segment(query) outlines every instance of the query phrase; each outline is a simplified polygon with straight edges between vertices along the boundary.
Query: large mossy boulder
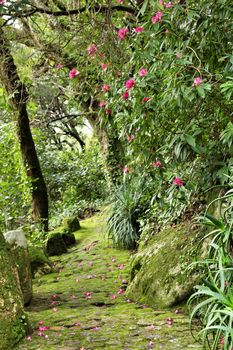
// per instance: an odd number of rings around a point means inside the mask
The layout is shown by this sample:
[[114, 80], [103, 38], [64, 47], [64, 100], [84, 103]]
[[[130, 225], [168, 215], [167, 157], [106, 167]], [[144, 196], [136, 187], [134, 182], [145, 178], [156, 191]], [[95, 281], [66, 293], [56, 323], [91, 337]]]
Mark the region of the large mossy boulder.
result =
[[60, 232], [56, 232], [54, 231], [49, 233], [46, 244], [46, 251], [49, 256], [62, 255], [60, 254], [67, 253], [67, 248], [65, 243]]
[[63, 223], [64, 231], [67, 233], [72, 233], [80, 229], [81, 228], [80, 223], [77, 217], [76, 216], [72, 216], [70, 217], [64, 218]]
[[52, 264], [52, 263], [46, 255], [44, 251], [43, 247], [36, 245], [29, 245], [28, 250], [29, 248], [29, 257], [31, 266], [32, 276], [35, 277], [35, 275], [41, 275], [49, 273], [54, 271]]
[[0, 233], [0, 350], [15, 349], [17, 344], [25, 335], [29, 328], [28, 321], [23, 309], [23, 297], [20, 285], [19, 279], [18, 272], [11, 254], [10, 247], [4, 238], [2, 233]]
[[201, 235], [197, 233], [196, 229], [190, 230], [190, 223], [175, 225], [155, 234], [145, 245], [140, 248], [138, 253], [134, 255], [131, 261], [131, 281], [127, 290], [127, 295], [130, 299], [156, 307], [163, 308], [170, 307], [178, 304], [187, 299], [192, 292], [194, 286], [200, 277], [198, 273], [193, 270], [191, 274], [187, 272], [186, 268], [192, 260], [192, 258], [196, 253], [196, 249]]
[[22, 229], [17, 229], [19, 230], [14, 230], [6, 232], [4, 234], [5, 239], [11, 248], [12, 257], [17, 267], [20, 283], [21, 288], [23, 295], [25, 305], [29, 304], [31, 300], [32, 296], [32, 279], [30, 262], [29, 257], [27, 241], [24, 233]]

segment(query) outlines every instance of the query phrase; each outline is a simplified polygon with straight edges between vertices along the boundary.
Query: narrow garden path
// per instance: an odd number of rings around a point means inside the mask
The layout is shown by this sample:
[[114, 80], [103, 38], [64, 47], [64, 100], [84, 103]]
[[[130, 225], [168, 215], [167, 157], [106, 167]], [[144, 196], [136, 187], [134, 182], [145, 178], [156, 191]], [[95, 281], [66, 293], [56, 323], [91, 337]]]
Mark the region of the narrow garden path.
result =
[[[77, 245], [70, 249], [69, 253], [53, 259], [55, 265], [58, 272], [43, 276], [34, 280], [34, 295], [32, 303], [27, 309], [34, 329], [31, 339], [25, 340], [17, 349], [22, 350], [28, 349], [45, 350], [83, 350], [100, 349], [117, 350], [163, 349], [167, 350], [184, 349], [201, 350], [200, 345], [195, 344], [189, 332], [187, 316], [180, 310], [161, 310], [153, 309], [144, 305], [139, 305], [128, 300], [124, 293], [128, 277], [127, 264], [130, 254], [126, 251], [115, 250], [104, 243], [103, 235], [104, 225], [100, 214], [81, 222], [82, 229], [76, 232]], [[42, 327], [40, 331], [37, 327]]]

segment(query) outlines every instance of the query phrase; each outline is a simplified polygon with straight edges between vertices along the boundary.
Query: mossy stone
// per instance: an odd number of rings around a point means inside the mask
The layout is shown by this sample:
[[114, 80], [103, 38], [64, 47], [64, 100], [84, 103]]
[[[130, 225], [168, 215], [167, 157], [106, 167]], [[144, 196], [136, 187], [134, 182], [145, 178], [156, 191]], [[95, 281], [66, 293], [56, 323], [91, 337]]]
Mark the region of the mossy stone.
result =
[[72, 217], [68, 217], [63, 220], [63, 225], [65, 232], [70, 233], [72, 233], [80, 229], [81, 228], [80, 223], [77, 217], [75, 216], [70, 216]]
[[23, 294], [24, 302], [25, 305], [30, 303], [32, 296], [32, 281], [31, 268], [29, 258], [28, 247], [26, 238], [24, 233], [22, 229], [10, 231], [4, 233], [4, 237], [9, 244], [11, 249], [12, 257], [14, 261], [17, 268], [20, 282], [21, 289]]
[[67, 253], [67, 248], [65, 243], [60, 232], [51, 232], [48, 236], [48, 238], [46, 244], [46, 251], [49, 256], [62, 255], [60, 254]]
[[167, 228], [156, 234], [152, 238], [131, 260], [131, 282], [127, 290], [127, 296], [132, 299], [156, 307], [164, 308], [179, 304], [188, 298], [193, 291], [194, 286], [200, 278], [200, 274], [193, 271], [191, 275], [187, 275], [185, 268], [192, 260], [192, 255], [194, 255], [199, 241], [197, 232], [190, 230], [190, 223], [182, 224]]
[[0, 346], [0, 350], [14, 349], [19, 341], [24, 337], [27, 332], [29, 328], [28, 320], [24, 313], [23, 306], [23, 297], [20, 285], [17, 268], [16, 267], [10, 251], [10, 247], [3, 237], [2, 233], [0, 233], [0, 340], [1, 338]]
[[62, 239], [63, 239], [66, 245], [66, 246], [70, 246], [75, 244], [76, 243], [75, 236], [73, 233], [69, 233], [65, 232], [60, 235], [62, 235]]
[[28, 250], [29, 248], [29, 257], [31, 268], [33, 278], [34, 277], [36, 273], [42, 275], [48, 273], [53, 272], [52, 264], [48, 257], [46, 255], [44, 251], [43, 247], [35, 245], [29, 245]]

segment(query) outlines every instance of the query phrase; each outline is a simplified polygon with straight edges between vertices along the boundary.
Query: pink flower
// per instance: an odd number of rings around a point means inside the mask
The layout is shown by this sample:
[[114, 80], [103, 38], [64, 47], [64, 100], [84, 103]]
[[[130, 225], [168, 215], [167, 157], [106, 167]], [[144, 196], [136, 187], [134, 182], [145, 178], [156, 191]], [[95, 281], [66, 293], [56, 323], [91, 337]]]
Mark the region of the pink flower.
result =
[[145, 68], [141, 68], [138, 73], [139, 75], [139, 76], [143, 77], [148, 74], [148, 70]]
[[95, 44], [91, 44], [87, 49], [87, 51], [91, 58], [94, 58], [95, 54], [98, 49], [96, 45]]
[[155, 24], [160, 21], [161, 21], [163, 14], [161, 11], [158, 11], [151, 19], [152, 23]]
[[134, 79], [130, 79], [126, 81], [125, 84], [126, 89], [129, 90], [135, 86], [135, 80]]
[[162, 163], [159, 161], [155, 161], [157, 162], [153, 162], [152, 165], [154, 168], [158, 168], [162, 167]]
[[112, 114], [111, 109], [105, 109], [105, 113], [108, 115], [111, 115]]
[[122, 99], [125, 100], [127, 100], [129, 98], [129, 94], [128, 91], [125, 91], [122, 95]]
[[118, 264], [118, 266], [117, 266], [119, 270], [122, 270], [124, 268], [124, 264]]
[[130, 136], [128, 133], [126, 136], [128, 142], [130, 142], [134, 140], [135, 139], [135, 135], [133, 134]]
[[59, 69], [63, 68], [63, 65], [60, 63], [57, 64], [57, 69]]
[[113, 300], [114, 300], [118, 297], [115, 295], [111, 295], [110, 299], [111, 298]]
[[117, 0], [118, 3], [123, 3], [123, 0]]
[[152, 99], [148, 97], [144, 97], [142, 100], [143, 103], [147, 102], [151, 100]]
[[169, 317], [167, 319], [166, 317], [166, 322], [168, 325], [172, 325], [173, 323], [173, 319]]
[[0, 0], [0, 5], [3, 5], [6, 1], [7, 0]]
[[182, 180], [178, 177], [177, 177], [173, 180], [173, 184], [182, 187], [180, 186], [184, 186], [184, 184]]
[[110, 86], [108, 85], [103, 85], [101, 88], [102, 92], [106, 92], [110, 91]]
[[100, 101], [99, 104], [100, 109], [101, 108], [107, 105], [107, 102], [105, 101]]
[[56, 293], [55, 295], [54, 293], [52, 296], [52, 299], [56, 299], [57, 297]]
[[196, 77], [194, 80], [194, 86], [199, 86], [202, 82], [202, 78], [200, 77]]
[[111, 260], [113, 262], [117, 261], [116, 260], [115, 257], [112, 257]]
[[42, 325], [43, 323], [42, 319], [41, 321], [40, 319], [38, 322], [38, 325]]
[[148, 344], [148, 348], [151, 349], [154, 347], [154, 342], [152, 341], [151, 340]]
[[93, 293], [91, 292], [84, 292], [84, 296], [88, 299], [90, 299], [91, 298]]
[[103, 63], [101, 63], [101, 67], [103, 71], [106, 71], [107, 69], [107, 64]]
[[99, 327], [95, 326], [97, 327], [93, 327], [92, 330], [93, 331], [97, 331], [101, 328]]
[[125, 37], [129, 31], [127, 28], [122, 28], [118, 30], [118, 39], [120, 40], [124, 40]]
[[175, 314], [181, 314], [182, 312], [178, 309], [176, 309], [175, 312]]
[[47, 335], [45, 335], [45, 339], [49, 339], [49, 336]]
[[30, 337], [29, 335], [27, 338], [28, 341], [31, 341], [32, 339], [31, 335]]
[[117, 293], [119, 295], [124, 293], [125, 291], [123, 289], [119, 289]]
[[69, 73], [69, 77], [70, 79], [74, 79], [76, 77], [80, 75], [80, 72], [75, 69], [72, 69]]
[[38, 332], [38, 336], [42, 337], [41, 336], [44, 334], [42, 332]]
[[44, 331], [49, 329], [49, 327], [45, 326], [41, 327], [39, 327], [39, 331]]
[[225, 344], [224, 339], [221, 339], [220, 344], [223, 345]]
[[163, 0], [160, 0], [158, 1], [160, 5], [163, 5]]
[[173, 3], [169, 2], [165, 4], [166, 9], [167, 8], [171, 8], [173, 5]]
[[144, 31], [144, 28], [139, 26], [139, 27], [134, 28], [134, 30], [136, 33], [140, 33]]
[[81, 323], [80, 322], [76, 322], [74, 325], [78, 327], [82, 326], [81, 325]]
[[[123, 169], [123, 173], [125, 174], [129, 173], [129, 169], [126, 165]], [[119, 268], [119, 267], [118, 266], [118, 268]]]

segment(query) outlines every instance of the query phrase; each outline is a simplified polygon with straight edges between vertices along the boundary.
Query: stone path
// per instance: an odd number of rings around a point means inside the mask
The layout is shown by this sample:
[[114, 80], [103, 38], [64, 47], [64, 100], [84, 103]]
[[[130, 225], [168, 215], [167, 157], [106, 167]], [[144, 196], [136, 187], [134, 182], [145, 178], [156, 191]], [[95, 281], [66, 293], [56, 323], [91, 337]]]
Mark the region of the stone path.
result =
[[34, 298], [28, 310], [34, 331], [31, 337], [19, 346], [17, 350], [89, 350], [93, 349], [122, 350], [159, 349], [170, 350], [181, 349], [186, 350], [190, 349], [200, 350], [201, 346], [195, 343], [189, 332], [187, 316], [180, 310], [158, 310], [142, 305], [135, 304], [124, 295], [127, 283], [127, 265], [130, 255], [127, 251], [116, 250], [109, 247], [103, 239], [104, 226], [100, 216], [95, 216], [82, 222], [82, 229], [76, 233], [78, 244], [71, 249], [68, 253], [54, 259], [54, 263], [58, 272], [43, 276], [34, 280]]

